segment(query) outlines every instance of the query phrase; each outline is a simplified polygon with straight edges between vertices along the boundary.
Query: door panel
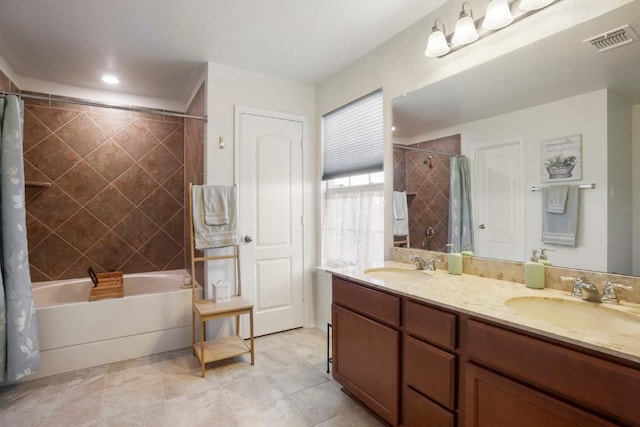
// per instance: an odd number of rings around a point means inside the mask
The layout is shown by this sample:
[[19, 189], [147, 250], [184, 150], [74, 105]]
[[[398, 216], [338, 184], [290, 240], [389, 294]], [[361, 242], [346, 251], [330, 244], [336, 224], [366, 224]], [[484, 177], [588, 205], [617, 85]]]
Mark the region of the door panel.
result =
[[262, 335], [303, 326], [304, 317], [303, 304], [303, 185], [302, 154], [303, 122], [279, 117], [275, 112], [273, 116], [242, 112], [239, 117], [239, 186], [241, 235], [251, 237], [241, 245], [241, 271], [244, 296], [254, 302], [255, 316], [255, 335]]
[[479, 227], [476, 231], [478, 237], [477, 254], [484, 257], [522, 261], [524, 257], [524, 244], [523, 195], [521, 181], [522, 169], [520, 151], [520, 142], [516, 141], [511, 143], [479, 148], [477, 152], [478, 166], [478, 221]]

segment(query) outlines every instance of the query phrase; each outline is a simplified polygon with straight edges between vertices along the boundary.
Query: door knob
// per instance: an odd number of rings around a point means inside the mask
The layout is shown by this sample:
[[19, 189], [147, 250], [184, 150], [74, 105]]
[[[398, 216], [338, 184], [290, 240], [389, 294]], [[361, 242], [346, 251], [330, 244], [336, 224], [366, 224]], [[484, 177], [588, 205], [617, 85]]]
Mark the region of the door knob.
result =
[[481, 229], [485, 229], [485, 225], [484, 224], [480, 224], [479, 227]]
[[245, 243], [249, 243], [252, 242], [253, 238], [249, 235], [245, 235], [244, 237], [244, 241]]

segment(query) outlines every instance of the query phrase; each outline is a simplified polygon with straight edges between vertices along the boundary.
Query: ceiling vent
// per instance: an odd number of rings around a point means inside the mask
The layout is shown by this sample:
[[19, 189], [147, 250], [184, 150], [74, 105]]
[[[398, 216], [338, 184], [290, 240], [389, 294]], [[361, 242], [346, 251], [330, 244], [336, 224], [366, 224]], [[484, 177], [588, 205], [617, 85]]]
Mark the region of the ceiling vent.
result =
[[638, 36], [628, 24], [624, 26], [590, 38], [583, 41], [585, 43], [589, 43], [600, 52], [608, 50], [622, 46], [638, 40]]

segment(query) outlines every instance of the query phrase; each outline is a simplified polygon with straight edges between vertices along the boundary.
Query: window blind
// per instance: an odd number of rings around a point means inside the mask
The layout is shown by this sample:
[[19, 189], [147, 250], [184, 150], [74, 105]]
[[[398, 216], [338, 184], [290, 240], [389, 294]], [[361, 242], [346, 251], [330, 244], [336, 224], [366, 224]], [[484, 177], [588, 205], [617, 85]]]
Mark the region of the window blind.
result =
[[384, 136], [383, 127], [383, 104], [382, 91], [378, 90], [329, 113], [325, 114], [322, 119], [323, 159], [323, 170], [322, 179], [327, 180], [341, 177], [375, 172], [383, 170], [383, 140]]

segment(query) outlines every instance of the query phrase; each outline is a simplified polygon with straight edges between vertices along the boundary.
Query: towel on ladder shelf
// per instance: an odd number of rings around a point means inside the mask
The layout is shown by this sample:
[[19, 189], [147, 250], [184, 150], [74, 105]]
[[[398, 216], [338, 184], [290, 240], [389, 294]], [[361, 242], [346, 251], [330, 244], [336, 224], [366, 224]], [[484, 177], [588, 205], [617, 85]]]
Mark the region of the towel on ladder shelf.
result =
[[221, 185], [204, 185], [202, 187], [204, 208], [205, 225], [224, 225], [229, 223], [228, 206], [228, 197], [229, 187]]
[[564, 209], [564, 213], [553, 213], [549, 212], [548, 207], [549, 198], [548, 193], [548, 189], [542, 188], [542, 243], [571, 246], [576, 246], [579, 214], [579, 186], [570, 186], [568, 189], [566, 203]]
[[206, 211], [205, 207], [208, 203], [214, 205], [210, 200], [205, 200], [205, 196], [216, 192], [208, 191], [204, 191], [205, 186], [195, 185], [192, 188], [192, 213], [195, 244], [195, 248], [200, 250], [234, 245], [237, 245], [239, 241], [236, 196], [236, 189], [232, 186], [226, 186], [227, 223], [216, 225], [208, 225], [206, 219]]

